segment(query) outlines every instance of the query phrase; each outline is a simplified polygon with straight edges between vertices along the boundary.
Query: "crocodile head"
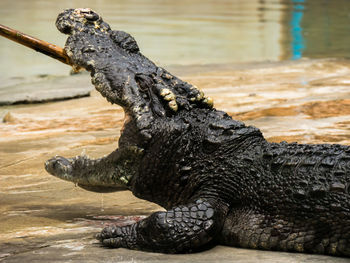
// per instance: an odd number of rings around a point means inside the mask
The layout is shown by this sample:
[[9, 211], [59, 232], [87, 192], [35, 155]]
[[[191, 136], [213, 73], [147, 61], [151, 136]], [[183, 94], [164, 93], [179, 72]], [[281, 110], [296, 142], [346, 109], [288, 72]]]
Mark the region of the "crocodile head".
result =
[[139, 133], [145, 137], [151, 137], [149, 129], [154, 119], [173, 115], [179, 110], [188, 109], [195, 105], [202, 107], [211, 107], [213, 102], [194, 86], [187, 83], [177, 78], [165, 70], [157, 66], [151, 61], [140, 53], [139, 48], [134, 38], [125, 32], [112, 30], [97, 13], [87, 8], [67, 9], [58, 16], [56, 26], [61, 32], [69, 35], [64, 50], [76, 66], [85, 68], [91, 72], [92, 82], [97, 90], [110, 102], [122, 106], [126, 114], [133, 120], [137, 120], [136, 127]]
[[[56, 26], [61, 32], [68, 35], [65, 47], [66, 52], [74, 66], [87, 69], [91, 74], [92, 82], [96, 89], [110, 102], [122, 106], [127, 117], [119, 140], [119, 148], [126, 152], [136, 152], [127, 150], [131, 147], [139, 152], [147, 148], [150, 141], [160, 133], [170, 135], [171, 131], [177, 129], [181, 124], [179, 120], [174, 120], [181, 112], [190, 110], [194, 107], [199, 108], [212, 108], [212, 101], [194, 86], [181, 80], [155, 64], [140, 53], [139, 48], [134, 38], [125, 32], [112, 30], [97, 13], [87, 8], [67, 9], [58, 15]], [[83, 167], [91, 165], [84, 158], [68, 159], [61, 157], [56, 157], [46, 162], [46, 171], [62, 179], [79, 183], [85, 185], [91, 185], [95, 187], [100, 184], [102, 179], [90, 179], [87, 183], [82, 174]], [[134, 174], [137, 167], [133, 166], [127, 169], [129, 175]], [[113, 187], [123, 181], [117, 178], [113, 183]], [[111, 182], [105, 182], [104, 187], [108, 186]], [[135, 157], [137, 159], [141, 158], [140, 154]]]

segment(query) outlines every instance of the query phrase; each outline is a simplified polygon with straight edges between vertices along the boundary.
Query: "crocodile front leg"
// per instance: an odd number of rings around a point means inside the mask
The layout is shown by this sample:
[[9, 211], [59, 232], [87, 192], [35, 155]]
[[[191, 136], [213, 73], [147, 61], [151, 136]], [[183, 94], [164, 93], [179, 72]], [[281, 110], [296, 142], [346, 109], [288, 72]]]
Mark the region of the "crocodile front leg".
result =
[[200, 199], [193, 203], [183, 206], [178, 206], [165, 212], [158, 212], [154, 213], [149, 217], [134, 224], [121, 227], [113, 226], [105, 227], [97, 237], [105, 246], [116, 248], [122, 247], [132, 249], [168, 253], [180, 253], [193, 251], [198, 249], [214, 239], [222, 227], [223, 223], [223, 219], [227, 211], [223, 205], [213, 205], [214, 202]]
[[132, 176], [134, 176], [137, 171], [133, 168], [138, 162], [143, 154], [143, 150], [134, 146], [130, 146], [122, 149], [118, 149], [106, 156], [98, 159], [90, 159], [85, 156], [79, 156], [72, 158], [66, 158], [59, 156], [54, 157], [46, 162], [45, 165], [46, 170], [51, 174], [63, 180], [70, 181], [87, 190], [97, 192], [110, 192], [124, 190], [128, 190], [128, 183]]

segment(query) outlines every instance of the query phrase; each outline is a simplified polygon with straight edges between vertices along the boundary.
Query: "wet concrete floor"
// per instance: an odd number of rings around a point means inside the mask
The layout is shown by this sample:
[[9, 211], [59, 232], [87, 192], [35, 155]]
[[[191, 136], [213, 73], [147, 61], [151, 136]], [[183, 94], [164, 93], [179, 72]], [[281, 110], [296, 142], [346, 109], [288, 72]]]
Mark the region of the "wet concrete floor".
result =
[[[116, 148], [123, 119], [123, 112], [120, 107], [108, 104], [97, 92], [92, 92], [91, 97], [43, 104], [6, 106], [0, 107], [0, 116], [3, 120], [0, 126], [0, 261], [7, 262], [187, 262], [350, 262], [350, 259], [324, 256], [251, 250], [219, 246], [204, 252], [185, 255], [170, 255], [132, 251], [121, 249], [112, 250], [101, 247], [93, 237], [103, 226], [113, 223], [121, 225], [134, 222], [161, 208], [154, 204], [137, 199], [129, 191], [110, 194], [100, 194], [88, 192], [68, 182], [63, 181], [46, 174], [43, 165], [46, 160], [55, 154], [69, 157], [81, 154], [97, 157], [107, 154]], [[260, 128], [269, 141], [283, 141], [305, 143], [333, 143], [350, 144], [350, 60], [303, 60], [298, 62], [270, 63], [213, 66], [207, 67], [175, 68], [169, 69], [204, 90], [207, 95], [213, 97], [216, 108], [226, 111], [235, 118]]]

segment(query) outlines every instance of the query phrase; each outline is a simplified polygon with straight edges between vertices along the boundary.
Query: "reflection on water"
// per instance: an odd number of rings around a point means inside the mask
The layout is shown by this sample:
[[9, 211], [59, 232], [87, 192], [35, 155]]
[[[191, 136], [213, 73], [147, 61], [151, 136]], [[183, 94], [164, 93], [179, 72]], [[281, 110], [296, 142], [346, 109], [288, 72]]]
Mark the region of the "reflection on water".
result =
[[305, 47], [304, 44], [304, 40], [302, 28], [301, 23], [303, 17], [304, 7], [303, 3], [306, 1], [302, 0], [293, 0], [293, 6], [290, 25], [291, 29], [292, 40], [291, 43], [291, 50], [292, 54], [291, 59], [296, 60], [296, 59], [300, 59], [302, 56], [302, 52]]
[[297, 59], [303, 57], [314, 58], [331, 57], [344, 58], [349, 58], [350, 50], [350, 34], [349, 30], [350, 26], [350, 1], [346, 0], [284, 0], [283, 3], [289, 5], [289, 11], [284, 14], [282, 24], [287, 24], [287, 31], [282, 32], [282, 48], [285, 53], [280, 59], [287, 59], [292, 58]]
[[[175, 1], [165, 0], [123, 0], [119, 1], [107, 0], [44, 1], [38, 0], [0, 0], [0, 23], [4, 24], [53, 43], [63, 46], [66, 37], [57, 31], [54, 25], [57, 14], [63, 9], [69, 7], [90, 7], [98, 11], [113, 28], [127, 31], [135, 36], [144, 54], [162, 65], [177, 64], [214, 64], [238, 62], [295, 59], [303, 57], [347, 57], [350, 51], [349, 17], [350, 1], [344, 0], [251, 0], [247, 1], [237, 0], [181, 0]], [[67, 74], [68, 67], [0, 37], [0, 79], [15, 76], [19, 77], [37, 74]]]

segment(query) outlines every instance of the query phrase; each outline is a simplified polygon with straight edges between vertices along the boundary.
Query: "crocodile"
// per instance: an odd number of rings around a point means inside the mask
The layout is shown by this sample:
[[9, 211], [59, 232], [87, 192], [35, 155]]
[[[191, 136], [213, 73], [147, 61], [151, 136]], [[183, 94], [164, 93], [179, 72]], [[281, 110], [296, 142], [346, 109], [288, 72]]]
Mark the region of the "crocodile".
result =
[[68, 158], [57, 156], [45, 162], [45, 168], [52, 175], [74, 183], [84, 189], [96, 192], [111, 192], [129, 190], [137, 197], [161, 205], [166, 210], [157, 212], [131, 225], [106, 227], [96, 236], [104, 246], [165, 253], [187, 253], [204, 250], [218, 244], [246, 248], [323, 254], [350, 257], [350, 146], [334, 144], [269, 143], [259, 129], [235, 120], [226, 113], [214, 108], [212, 99], [195, 86], [180, 79], [142, 55], [134, 38], [126, 32], [114, 30], [95, 12], [88, 8], [67, 9], [58, 15], [56, 23], [58, 30], [68, 35], [65, 50], [74, 65], [85, 69], [91, 73], [92, 82], [98, 92], [110, 102], [123, 107], [125, 118], [117, 149], [108, 155], [97, 159], [90, 159], [84, 155]]

